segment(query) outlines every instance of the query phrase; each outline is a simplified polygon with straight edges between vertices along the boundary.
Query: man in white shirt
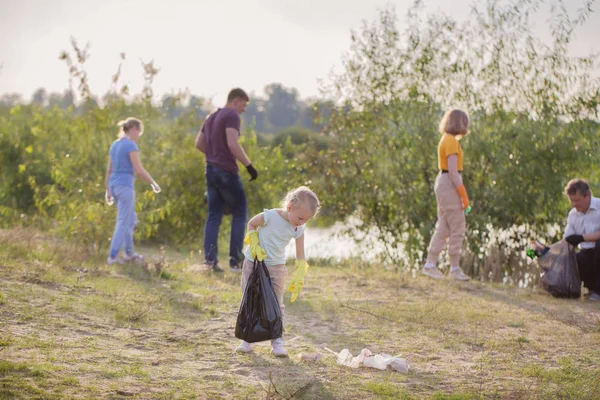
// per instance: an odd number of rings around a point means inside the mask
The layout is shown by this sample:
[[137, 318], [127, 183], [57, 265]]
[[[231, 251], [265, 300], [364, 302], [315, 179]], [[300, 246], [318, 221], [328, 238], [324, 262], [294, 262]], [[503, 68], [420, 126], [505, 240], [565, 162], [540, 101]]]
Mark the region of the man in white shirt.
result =
[[564, 234], [564, 238], [567, 242], [576, 247], [580, 245], [581, 250], [577, 254], [577, 260], [580, 277], [586, 287], [590, 290], [589, 300], [600, 301], [600, 199], [593, 197], [588, 184], [585, 180], [579, 179], [573, 179], [565, 186], [565, 194], [568, 196], [573, 208], [568, 215], [567, 225]]

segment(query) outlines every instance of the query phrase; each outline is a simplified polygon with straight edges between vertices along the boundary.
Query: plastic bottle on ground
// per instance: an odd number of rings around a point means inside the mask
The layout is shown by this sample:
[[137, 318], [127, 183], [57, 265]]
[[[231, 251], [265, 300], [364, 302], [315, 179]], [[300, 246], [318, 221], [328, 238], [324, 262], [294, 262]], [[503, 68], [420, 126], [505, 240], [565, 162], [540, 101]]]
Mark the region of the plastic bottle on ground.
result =
[[530, 240], [530, 248], [526, 251], [526, 255], [533, 260], [537, 257], [541, 257], [547, 253], [549, 249], [549, 247], [545, 246], [539, 242], [535, 240]]
[[353, 357], [351, 353], [350, 353], [348, 349], [342, 349], [338, 355], [337, 363], [341, 365], [350, 366], [352, 362]]
[[390, 367], [394, 370], [403, 373], [407, 373], [409, 368], [407, 361], [403, 358], [394, 357], [394, 358], [389, 364]]
[[349, 365], [353, 368], [359, 368], [366, 358], [372, 356], [372, 352], [368, 349], [364, 348], [358, 356], [354, 357], [351, 361], [351, 365]]
[[381, 355], [380, 354], [376, 354], [376, 355], [368, 357], [365, 358], [363, 364], [368, 367], [384, 370], [387, 368], [388, 363], [385, 358]]

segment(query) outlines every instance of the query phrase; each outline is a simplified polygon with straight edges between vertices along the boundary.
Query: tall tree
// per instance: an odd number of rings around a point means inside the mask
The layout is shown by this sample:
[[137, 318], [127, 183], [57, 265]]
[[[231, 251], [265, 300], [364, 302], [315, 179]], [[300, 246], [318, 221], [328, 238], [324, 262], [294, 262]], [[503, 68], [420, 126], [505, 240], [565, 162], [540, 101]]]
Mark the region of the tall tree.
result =
[[48, 93], [45, 88], [38, 88], [34, 93], [32, 97], [32, 103], [40, 106], [44, 107], [47, 105], [48, 99]]
[[265, 87], [265, 93], [268, 97], [265, 103], [265, 110], [269, 122], [272, 126], [274, 130], [278, 132], [282, 128], [295, 125], [298, 123], [301, 112], [301, 106], [298, 97], [298, 91], [294, 88], [285, 88], [281, 83], [273, 83]]

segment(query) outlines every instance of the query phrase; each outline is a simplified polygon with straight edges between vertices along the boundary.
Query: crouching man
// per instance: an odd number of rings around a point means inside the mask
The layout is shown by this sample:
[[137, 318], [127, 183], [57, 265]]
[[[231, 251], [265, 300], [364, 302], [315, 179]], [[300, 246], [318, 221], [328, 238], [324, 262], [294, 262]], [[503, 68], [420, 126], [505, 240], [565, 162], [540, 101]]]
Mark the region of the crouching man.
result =
[[592, 196], [590, 188], [587, 182], [581, 179], [574, 179], [569, 181], [564, 190], [570, 201], [572, 208], [568, 215], [567, 225], [564, 234], [564, 239], [570, 244], [581, 249], [577, 254], [577, 261], [580, 277], [584, 284], [589, 290], [589, 300], [600, 301], [600, 199]]

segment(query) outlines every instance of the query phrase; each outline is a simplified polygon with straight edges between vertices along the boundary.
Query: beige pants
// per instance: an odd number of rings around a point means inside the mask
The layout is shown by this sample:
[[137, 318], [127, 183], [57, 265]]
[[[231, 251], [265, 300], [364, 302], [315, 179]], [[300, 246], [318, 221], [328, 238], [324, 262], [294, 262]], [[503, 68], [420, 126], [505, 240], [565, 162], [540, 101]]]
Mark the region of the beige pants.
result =
[[[283, 300], [283, 296], [285, 289], [285, 281], [287, 274], [287, 269], [285, 265], [278, 265], [271, 267], [267, 267], [275, 293], [277, 297], [280, 307], [283, 320], [285, 308]], [[253, 270], [253, 262], [246, 259], [244, 259], [242, 271], [242, 293], [245, 293], [247, 283]]]
[[436, 178], [435, 187], [435, 192], [437, 203], [438, 220], [435, 233], [431, 239], [428, 250], [427, 263], [436, 264], [440, 253], [448, 240], [450, 262], [451, 266], [459, 266], [461, 251], [466, 229], [466, 225], [465, 214], [462, 208], [462, 201], [455, 187], [450, 178], [449, 174], [440, 172]]

